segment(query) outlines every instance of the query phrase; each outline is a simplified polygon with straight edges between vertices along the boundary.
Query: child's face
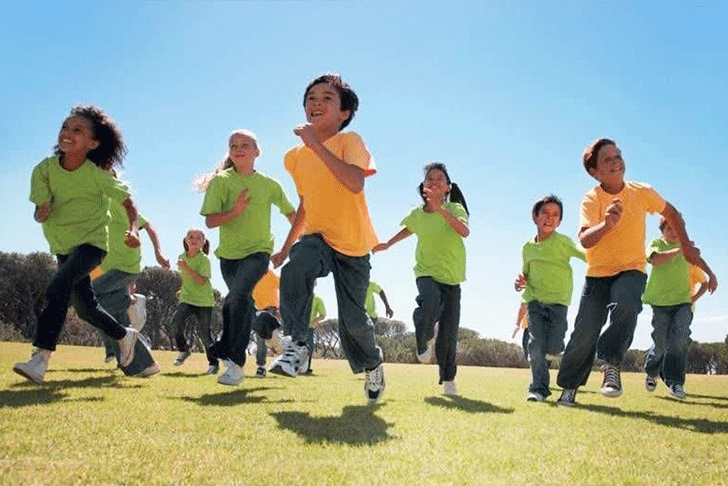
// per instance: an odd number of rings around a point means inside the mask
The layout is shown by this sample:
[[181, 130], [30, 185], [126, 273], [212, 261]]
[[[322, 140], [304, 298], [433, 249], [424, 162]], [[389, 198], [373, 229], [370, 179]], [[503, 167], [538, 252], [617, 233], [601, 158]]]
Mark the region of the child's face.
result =
[[557, 229], [561, 222], [561, 211], [557, 203], [547, 203], [542, 205], [537, 214], [533, 219], [537, 227], [540, 236], [549, 236]]
[[619, 186], [624, 182], [625, 164], [620, 149], [614, 145], [605, 145], [600, 150], [597, 156], [596, 168], [589, 170], [590, 174], [594, 177], [601, 183], [608, 186]]
[[443, 198], [451, 191], [451, 185], [447, 182], [447, 177], [444, 172], [438, 169], [431, 169], [426, 174], [424, 182], [424, 188], [428, 189], [431, 194], [443, 197]]
[[231, 135], [229, 142], [229, 156], [236, 167], [252, 165], [257, 157], [261, 154], [255, 141], [251, 137], [238, 133]]
[[205, 242], [205, 238], [201, 231], [192, 230], [187, 233], [185, 239], [189, 251], [194, 252], [201, 250]]
[[320, 83], [311, 87], [307, 95], [305, 105], [306, 119], [310, 123], [317, 129], [335, 130], [337, 133], [342, 122], [348, 118], [350, 113], [349, 110], [341, 110], [341, 100], [337, 89], [329, 83]]
[[67, 155], [80, 155], [84, 156], [94, 149], [98, 147], [99, 143], [93, 136], [93, 131], [91, 122], [82, 116], [75, 115], [68, 117], [63, 123], [58, 138], [58, 147], [60, 151]]
[[662, 228], [661, 231], [665, 240], [666, 241], [672, 243], [679, 241], [679, 239], [676, 232], [671, 228], [669, 224], [665, 223]]

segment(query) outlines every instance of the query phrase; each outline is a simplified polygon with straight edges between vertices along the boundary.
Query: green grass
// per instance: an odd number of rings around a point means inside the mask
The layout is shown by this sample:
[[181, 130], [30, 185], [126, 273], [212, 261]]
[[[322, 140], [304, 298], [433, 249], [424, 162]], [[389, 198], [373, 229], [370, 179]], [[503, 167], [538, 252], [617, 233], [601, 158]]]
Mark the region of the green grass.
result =
[[102, 361], [102, 348], [62, 346], [53, 354], [44, 386], [33, 385], [11, 371], [12, 363], [29, 358], [29, 344], [0, 343], [0, 484], [178, 484], [313, 485], [536, 484], [728, 484], [728, 377], [689, 375], [686, 386], [689, 396], [683, 403], [669, 398], [663, 384], [652, 395], [644, 390], [642, 374], [623, 373], [625, 393], [620, 399], [604, 398], [597, 392], [601, 376], [593, 374], [588, 385], [576, 396], [579, 406], [573, 409], [554, 406], [557, 389], [546, 404], [525, 403], [529, 370], [460, 367], [457, 379], [461, 397], [442, 397], [435, 366], [385, 364], [387, 387], [383, 403], [372, 407], [365, 402], [362, 375], [352, 375], [345, 361], [313, 361], [315, 375], [292, 379], [269, 375], [266, 379], [254, 379], [254, 356], [246, 364], [246, 378], [239, 388], [224, 387], [203, 373], [207, 366], [203, 354], [196, 353], [180, 368], [171, 367], [173, 352], [153, 352], [163, 371], [151, 379], [127, 378]]

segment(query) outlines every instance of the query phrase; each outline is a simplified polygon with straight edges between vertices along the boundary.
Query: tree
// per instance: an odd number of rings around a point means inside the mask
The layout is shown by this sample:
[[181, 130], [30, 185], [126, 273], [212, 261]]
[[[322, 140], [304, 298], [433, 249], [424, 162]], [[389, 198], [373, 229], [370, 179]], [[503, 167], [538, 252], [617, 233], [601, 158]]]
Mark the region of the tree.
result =
[[43, 252], [37, 252], [26, 255], [0, 252], [0, 321], [13, 327], [27, 338], [32, 338], [35, 332], [36, 322], [45, 304], [45, 295], [47, 286], [57, 267], [56, 262], [50, 254]]
[[159, 267], [145, 267], [136, 281], [137, 292], [147, 296], [147, 322], [142, 332], [150, 338], [152, 349], [172, 349], [172, 343], [171, 339], [174, 334], [171, 323], [172, 318], [178, 304], [177, 292], [181, 287], [181, 277], [179, 273]]

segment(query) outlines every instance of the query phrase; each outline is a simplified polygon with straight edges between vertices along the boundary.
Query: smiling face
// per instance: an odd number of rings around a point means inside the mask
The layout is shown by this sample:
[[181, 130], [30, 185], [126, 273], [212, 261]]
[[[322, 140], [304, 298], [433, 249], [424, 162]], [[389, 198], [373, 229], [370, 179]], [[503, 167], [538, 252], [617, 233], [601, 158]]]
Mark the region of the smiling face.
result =
[[551, 236], [551, 235], [561, 223], [561, 210], [558, 204], [551, 202], [542, 205], [537, 214], [533, 216], [533, 220], [537, 227], [539, 241], [546, 239]]
[[93, 129], [90, 121], [82, 116], [74, 115], [64, 120], [58, 136], [58, 148], [65, 156], [74, 157], [85, 158], [88, 153], [98, 147], [99, 141], [94, 139]]
[[197, 230], [189, 230], [184, 240], [187, 247], [186, 249], [188, 253], [193, 255], [200, 251], [203, 247], [205, 243], [205, 236], [201, 231]]
[[250, 136], [239, 133], [234, 133], [229, 140], [229, 156], [235, 166], [237, 171], [242, 173], [251, 170], [255, 160], [260, 154], [256, 141]]
[[451, 189], [451, 186], [446, 175], [442, 170], [436, 169], [431, 169], [426, 174], [424, 182], [424, 188], [428, 189], [432, 195], [440, 197], [443, 201]]
[[625, 163], [622, 157], [620, 149], [615, 145], [605, 145], [599, 151], [597, 155], [596, 168], [589, 169], [589, 173], [598, 180], [604, 189], [611, 193], [620, 192], [624, 185]]
[[679, 240], [677, 233], [673, 230], [667, 221], [662, 220], [660, 224], [660, 229], [663, 235], [664, 240], [668, 242], [673, 243], [678, 242]]
[[307, 120], [314, 128], [319, 133], [327, 133], [336, 134], [340, 129], [342, 122], [349, 118], [350, 110], [341, 110], [341, 100], [338, 90], [331, 83], [320, 83], [311, 87], [307, 93], [304, 106]]

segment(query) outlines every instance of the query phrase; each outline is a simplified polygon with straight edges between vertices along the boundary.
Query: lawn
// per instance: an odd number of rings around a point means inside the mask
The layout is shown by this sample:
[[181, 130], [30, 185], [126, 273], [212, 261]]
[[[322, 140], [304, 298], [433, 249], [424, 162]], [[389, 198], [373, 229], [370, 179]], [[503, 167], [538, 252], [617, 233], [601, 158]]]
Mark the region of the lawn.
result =
[[246, 363], [246, 378], [237, 389], [217, 384], [215, 378], [203, 374], [207, 366], [203, 354], [194, 353], [182, 367], [171, 367], [175, 352], [153, 352], [163, 371], [151, 379], [128, 378], [102, 361], [102, 348], [61, 346], [52, 357], [44, 386], [33, 385], [11, 371], [14, 362], [28, 359], [31, 345], [1, 342], [0, 355], [0, 484], [180, 484], [311, 485], [538, 484], [709, 484], [728, 484], [728, 376], [688, 375], [686, 401], [671, 399], [662, 383], [654, 393], [645, 392], [642, 374], [623, 373], [624, 396], [615, 400], [599, 395], [600, 374], [593, 374], [587, 386], [577, 396], [577, 408], [556, 407], [557, 388], [546, 403], [526, 403], [529, 370], [465, 367], [458, 369], [459, 397], [443, 397], [434, 365], [385, 364], [387, 387], [382, 404], [371, 406], [365, 400], [362, 375], [352, 375], [345, 361], [313, 360], [314, 375], [295, 378], [272, 376], [254, 379], [254, 356]]

